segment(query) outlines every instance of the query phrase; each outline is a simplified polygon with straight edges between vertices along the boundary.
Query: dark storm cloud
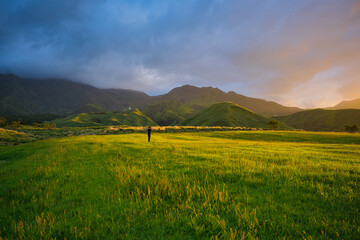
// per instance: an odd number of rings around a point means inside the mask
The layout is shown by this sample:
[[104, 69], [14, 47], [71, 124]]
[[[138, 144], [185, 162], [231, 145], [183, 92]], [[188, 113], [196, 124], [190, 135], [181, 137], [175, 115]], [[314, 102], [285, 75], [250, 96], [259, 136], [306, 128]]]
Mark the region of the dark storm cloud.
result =
[[176, 86], [187, 84], [218, 87], [224, 90], [233, 90], [246, 95], [261, 97], [278, 101], [284, 104], [305, 106], [309, 107], [331, 105], [344, 98], [360, 97], [360, 93], [353, 89], [360, 88], [360, 53], [360, 1], [354, 0], [257, 1], [253, 0], [243, 1], [199, 0], [177, 1], [102, 1], [98, 0], [70, 1], [27, 0], [0, 2], [0, 72], [13, 72], [24, 77], [55, 77], [68, 78], [88, 83], [100, 87], [128, 88], [141, 90], [151, 94], [165, 92]]

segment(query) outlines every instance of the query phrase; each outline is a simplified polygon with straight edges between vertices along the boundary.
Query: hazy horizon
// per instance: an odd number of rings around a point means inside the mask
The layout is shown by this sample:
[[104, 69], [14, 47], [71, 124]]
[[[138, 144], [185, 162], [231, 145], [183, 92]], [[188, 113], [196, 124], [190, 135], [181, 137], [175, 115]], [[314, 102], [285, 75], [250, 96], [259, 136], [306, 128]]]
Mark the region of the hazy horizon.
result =
[[270, 100], [286, 106], [294, 106], [306, 108], [331, 107], [344, 100], [351, 100], [360, 97], [360, 17], [360, 1], [356, 0], [310, 0], [290, 2], [277, 0], [273, 1], [240, 1], [200, 0], [175, 2], [165, 1], [75, 1], [59, 1], [30, 0], [18, 2], [0, 2], [0, 73], [9, 73], [28, 78], [63, 78], [92, 85], [99, 88], [116, 88], [137, 90], [152, 95], [164, 94], [174, 88], [187, 84], [200, 87], [216, 87], [225, 92], [232, 91], [246, 96]]

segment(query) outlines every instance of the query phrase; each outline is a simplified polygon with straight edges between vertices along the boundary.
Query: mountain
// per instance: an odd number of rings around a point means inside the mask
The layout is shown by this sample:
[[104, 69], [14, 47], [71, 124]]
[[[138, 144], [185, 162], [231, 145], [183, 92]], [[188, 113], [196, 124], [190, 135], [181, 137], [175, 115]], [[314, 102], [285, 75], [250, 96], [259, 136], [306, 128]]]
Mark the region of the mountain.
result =
[[[142, 92], [130, 90], [116, 89], [99, 89], [86, 84], [73, 82], [68, 80], [54, 79], [43, 80], [33, 79], [23, 79], [11, 74], [0, 74], [0, 116], [6, 116], [26, 114], [34, 115], [38, 114], [51, 113], [66, 115], [84, 112], [96, 112], [117, 111], [127, 109], [130, 107], [139, 109], [145, 111], [149, 105], [153, 105], [161, 102], [167, 101], [170, 105], [168, 110], [163, 110], [159, 121], [164, 124], [173, 123], [177, 123], [188, 115], [174, 111], [174, 101], [178, 102], [183, 109], [186, 104], [188, 111], [199, 111], [213, 104], [228, 101], [234, 102], [259, 114], [270, 116], [275, 115], [286, 115], [302, 110], [294, 107], [286, 107], [271, 101], [248, 97], [231, 92], [226, 93], [216, 88], [208, 87], [201, 88], [187, 85], [181, 87], [175, 88], [166, 94], [152, 97]], [[167, 104], [161, 103], [158, 107], [163, 108]]]
[[55, 123], [57, 127], [78, 127], [101, 126], [121, 125], [136, 126], [149, 126], [149, 125], [153, 126], [158, 125], [154, 121], [145, 115], [137, 109], [133, 111], [121, 112], [96, 113], [84, 113], [71, 115], [67, 117], [63, 118], [59, 118], [49, 122], [46, 122], [50, 124]]
[[286, 107], [274, 102], [261, 99], [254, 98], [248, 97], [238, 94], [233, 91], [226, 93], [217, 88], [207, 87], [201, 87], [201, 88], [188, 85], [184, 86], [175, 88], [166, 94], [154, 97], [152, 101], [158, 101], [173, 100], [179, 102], [197, 110], [201, 110], [211, 105], [216, 103], [227, 102], [232, 102], [244, 107], [258, 114], [269, 116], [280, 115], [287, 115], [303, 110], [296, 107]]
[[[181, 125], [190, 126], [233, 126], [231, 127], [239, 126], [243, 127], [264, 128], [268, 128], [268, 123], [271, 119], [261, 116], [253, 112], [234, 103], [228, 102], [218, 103], [211, 106], [202, 111], [198, 114], [185, 120]], [[290, 128], [282, 123], [280, 123], [280, 128]]]
[[171, 100], [169, 101], [162, 101], [149, 105], [144, 112], [144, 113], [160, 125], [165, 126], [177, 125], [179, 124], [188, 117], [195, 112], [195, 110], [183, 104], [176, 101]]
[[68, 114], [84, 110], [99, 111], [99, 109], [106, 111], [127, 109], [130, 106], [134, 108], [139, 107], [148, 102], [151, 97], [144, 93], [132, 90], [114, 89], [100, 89], [81, 83], [77, 83], [67, 80], [52, 79], [46, 80], [22, 79], [12, 74], [0, 74], [0, 115], [33, 114], [51, 113]]
[[348, 101], [343, 101], [333, 107], [327, 109], [334, 109], [332, 110], [341, 109], [360, 109], [360, 98], [356, 99]]
[[93, 113], [106, 112], [106, 110], [95, 104], [87, 104], [83, 106], [82, 106], [74, 111], [73, 113], [75, 114], [84, 113]]
[[298, 112], [288, 116], [280, 116], [275, 118], [285, 123], [290, 126], [298, 129], [302, 129], [310, 131], [344, 131], [344, 125], [352, 125], [356, 124], [360, 125], [360, 110], [354, 109], [331, 110], [317, 109], [313, 109], [315, 110], [310, 110]]

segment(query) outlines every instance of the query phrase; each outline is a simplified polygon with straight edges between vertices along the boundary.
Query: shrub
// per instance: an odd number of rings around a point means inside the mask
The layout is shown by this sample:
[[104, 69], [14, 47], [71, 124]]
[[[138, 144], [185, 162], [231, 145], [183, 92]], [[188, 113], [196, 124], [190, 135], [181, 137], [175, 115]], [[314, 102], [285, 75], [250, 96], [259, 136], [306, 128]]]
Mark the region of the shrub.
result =
[[280, 127], [279, 126], [279, 122], [276, 120], [271, 120], [268, 122], [269, 128], [274, 130], [275, 129], [279, 129]]
[[5, 117], [0, 117], [0, 127], [5, 127], [6, 126], [7, 120]]
[[20, 126], [20, 121], [15, 121], [11, 122], [12, 123], [8, 126], [11, 128], [19, 128]]
[[357, 125], [345, 125], [345, 127], [344, 125], [345, 131], [352, 133], [359, 131], [359, 126]]

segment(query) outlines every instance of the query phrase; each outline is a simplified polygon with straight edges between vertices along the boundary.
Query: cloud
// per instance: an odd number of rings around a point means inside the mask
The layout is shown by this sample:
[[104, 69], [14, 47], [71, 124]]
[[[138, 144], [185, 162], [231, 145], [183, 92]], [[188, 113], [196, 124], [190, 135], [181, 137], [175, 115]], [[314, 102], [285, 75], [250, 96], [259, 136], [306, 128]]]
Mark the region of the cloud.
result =
[[213, 86], [228, 91], [232, 90], [247, 95], [278, 101], [283, 104], [311, 107], [335, 105], [339, 100], [360, 97], [360, 93], [353, 86], [359, 86], [360, 66], [360, 4], [358, 0], [341, 1], [333, 0], [315, 0], [293, 1], [277, 0], [264, 2], [258, 0], [236, 1], [204, 0], [170, 1], [159, 0], [149, 1], [116, 1], [112, 0], [100, 1], [95, 0], [63, 1], [29, 0], [25, 1], [0, 1], [0, 72], [12, 72], [24, 77], [55, 77], [68, 78], [106, 88], [128, 88], [145, 91], [150, 94], [164, 93], [176, 86], [187, 84], [202, 86]]

